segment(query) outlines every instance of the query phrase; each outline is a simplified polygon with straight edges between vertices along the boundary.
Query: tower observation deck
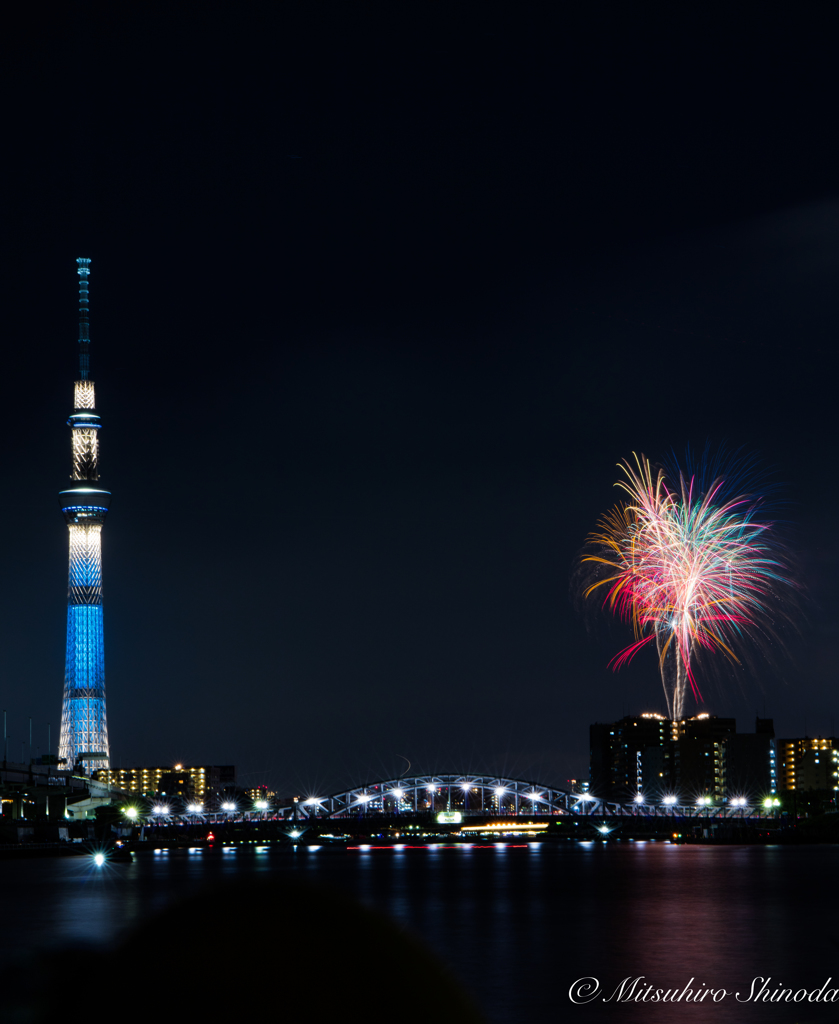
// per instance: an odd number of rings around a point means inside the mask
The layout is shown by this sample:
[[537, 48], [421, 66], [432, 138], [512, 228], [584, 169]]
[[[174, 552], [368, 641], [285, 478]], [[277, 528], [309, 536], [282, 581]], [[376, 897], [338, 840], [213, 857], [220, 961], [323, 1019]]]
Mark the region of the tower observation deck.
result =
[[95, 410], [94, 384], [90, 377], [88, 298], [90, 259], [79, 258], [77, 262], [79, 279], [79, 374], [74, 386], [74, 409], [67, 423], [71, 427], [72, 459], [71, 486], [60, 492], [61, 505], [69, 533], [69, 576], [65, 674], [59, 748], [59, 757], [66, 759], [68, 768], [108, 768], [109, 748], [106, 722], [102, 593], [101, 535], [111, 494], [98, 486], [99, 432], [100, 422]]

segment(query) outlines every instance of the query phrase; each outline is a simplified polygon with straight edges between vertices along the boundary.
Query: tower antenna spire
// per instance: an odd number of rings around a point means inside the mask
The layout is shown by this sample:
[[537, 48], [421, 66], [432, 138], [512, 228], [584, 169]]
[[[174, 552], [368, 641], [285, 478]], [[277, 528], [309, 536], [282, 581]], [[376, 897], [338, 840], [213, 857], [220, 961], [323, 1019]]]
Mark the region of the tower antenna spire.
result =
[[81, 380], [87, 380], [89, 376], [89, 350], [90, 346], [89, 325], [89, 284], [88, 280], [91, 260], [86, 258], [77, 258], [79, 281], [79, 362]]
[[60, 493], [62, 509], [69, 534], [69, 556], [68, 608], [65, 674], [59, 749], [59, 757], [76, 772], [108, 767], [109, 751], [105, 704], [104, 646], [102, 608], [102, 579], [101, 534], [110, 501], [110, 493], [99, 486], [99, 439], [100, 419], [95, 410], [95, 386], [89, 375], [89, 344], [88, 282], [90, 260], [80, 257], [77, 261], [79, 281], [79, 377], [74, 384], [74, 412], [70, 415], [72, 462], [71, 485]]

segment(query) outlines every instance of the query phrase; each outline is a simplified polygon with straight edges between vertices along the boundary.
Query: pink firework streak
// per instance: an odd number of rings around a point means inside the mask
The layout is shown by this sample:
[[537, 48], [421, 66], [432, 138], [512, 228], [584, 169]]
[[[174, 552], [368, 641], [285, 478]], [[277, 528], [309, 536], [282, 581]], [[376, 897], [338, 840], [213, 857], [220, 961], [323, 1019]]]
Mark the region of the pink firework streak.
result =
[[619, 466], [627, 478], [617, 483], [630, 497], [601, 518], [597, 531], [589, 536], [583, 563], [592, 563], [592, 578], [583, 596], [605, 591], [603, 605], [633, 625], [636, 640], [612, 659], [616, 669], [629, 662], [642, 647], [655, 640], [669, 716], [682, 719], [688, 684], [697, 700], [701, 698], [691, 664], [699, 649], [718, 650], [736, 662], [735, 646], [745, 637], [755, 639], [767, 633], [778, 590], [791, 585], [790, 575], [772, 538], [772, 524], [759, 519], [760, 500], [744, 495], [723, 501], [724, 478], [717, 479], [700, 495], [696, 479], [680, 477], [678, 490], [669, 489], [662, 470], [654, 476], [648, 460], [636, 455], [634, 467], [627, 461]]

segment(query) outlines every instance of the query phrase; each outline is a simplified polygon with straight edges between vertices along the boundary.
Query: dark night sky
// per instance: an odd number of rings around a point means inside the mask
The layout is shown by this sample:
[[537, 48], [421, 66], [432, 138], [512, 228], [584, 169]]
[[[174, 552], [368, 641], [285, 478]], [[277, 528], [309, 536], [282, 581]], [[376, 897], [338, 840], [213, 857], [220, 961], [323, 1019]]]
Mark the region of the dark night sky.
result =
[[707, 708], [749, 727], [763, 704], [782, 735], [831, 733], [835, 702], [837, 536], [835, 300], [839, 254], [839, 170], [835, 143], [836, 41], [830, 5], [390, 4], [90, 4], [32, 5], [4, 31], [5, 483], [0, 689], [16, 757], [31, 714], [38, 753], [57, 735], [63, 674], [67, 540], [56, 496], [67, 477], [76, 329], [76, 255], [90, 255], [92, 360], [103, 427], [103, 481], [116, 495], [104, 535], [108, 715], [113, 763], [237, 763], [243, 784], [270, 783], [286, 794], [340, 788], [413, 769], [505, 772], [559, 784], [587, 772], [589, 722], [662, 706], [655, 659], [646, 655], [616, 676], [607, 666], [626, 634], [604, 622], [590, 628], [574, 605], [568, 581], [585, 535], [615, 499], [616, 463], [635, 449], [656, 458], [710, 441], [757, 453], [779, 484], [805, 587], [800, 638], [752, 671], [725, 674], [706, 686]]

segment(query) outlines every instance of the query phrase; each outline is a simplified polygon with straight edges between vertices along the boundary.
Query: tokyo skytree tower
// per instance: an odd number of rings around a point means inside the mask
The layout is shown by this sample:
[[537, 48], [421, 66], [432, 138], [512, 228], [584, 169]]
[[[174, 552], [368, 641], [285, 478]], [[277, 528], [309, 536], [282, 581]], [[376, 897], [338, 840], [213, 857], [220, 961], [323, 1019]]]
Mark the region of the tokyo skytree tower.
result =
[[95, 411], [94, 384], [89, 375], [89, 338], [88, 297], [89, 259], [77, 259], [79, 280], [79, 377], [74, 386], [74, 410], [67, 423], [71, 427], [72, 459], [71, 487], [60, 492], [62, 509], [69, 533], [69, 576], [65, 676], [58, 758], [66, 759], [68, 769], [92, 769], [110, 766], [105, 701], [104, 649], [102, 596], [101, 534], [111, 494], [98, 487], [99, 418]]

